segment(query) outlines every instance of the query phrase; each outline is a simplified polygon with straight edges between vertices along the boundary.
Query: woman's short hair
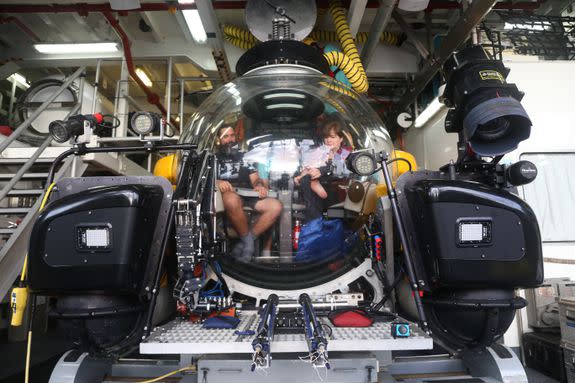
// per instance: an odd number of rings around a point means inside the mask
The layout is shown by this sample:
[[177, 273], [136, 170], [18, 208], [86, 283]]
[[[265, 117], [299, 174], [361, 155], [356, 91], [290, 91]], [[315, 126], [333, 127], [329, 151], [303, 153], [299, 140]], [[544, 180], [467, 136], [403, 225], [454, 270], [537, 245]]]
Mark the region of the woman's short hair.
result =
[[338, 119], [331, 118], [333, 119], [328, 119], [324, 121], [320, 129], [321, 135], [322, 137], [326, 137], [330, 135], [332, 131], [337, 135], [342, 138], [346, 138], [345, 137], [343, 129], [343, 123]]

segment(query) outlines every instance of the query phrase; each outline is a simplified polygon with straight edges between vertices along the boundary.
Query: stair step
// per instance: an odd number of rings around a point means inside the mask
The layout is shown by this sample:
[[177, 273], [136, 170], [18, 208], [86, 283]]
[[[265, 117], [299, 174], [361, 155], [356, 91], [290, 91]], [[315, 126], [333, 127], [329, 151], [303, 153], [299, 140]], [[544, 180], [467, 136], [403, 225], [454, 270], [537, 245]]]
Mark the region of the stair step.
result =
[[[46, 173], [25, 173], [22, 177], [22, 179], [38, 179], [47, 178], [48, 174], [47, 171]], [[0, 179], [12, 179], [15, 175], [14, 173], [0, 173]]]
[[0, 231], [0, 235], [12, 234], [18, 229], [14, 228], [10, 228], [12, 229], [6, 228], [1, 228]]
[[39, 195], [43, 194], [44, 190], [42, 189], [12, 189], [8, 194], [8, 196], [30, 196]]
[[33, 209], [31, 208], [16, 208], [10, 207], [12, 208], [0, 208], [0, 214], [26, 214]]

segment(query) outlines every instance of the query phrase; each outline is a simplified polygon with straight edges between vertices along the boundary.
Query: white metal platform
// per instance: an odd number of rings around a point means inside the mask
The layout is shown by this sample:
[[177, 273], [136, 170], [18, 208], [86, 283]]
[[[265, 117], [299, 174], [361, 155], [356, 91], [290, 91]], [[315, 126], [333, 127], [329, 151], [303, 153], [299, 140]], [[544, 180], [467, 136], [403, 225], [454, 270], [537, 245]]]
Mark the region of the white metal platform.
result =
[[[201, 324], [177, 319], [164, 326], [156, 328], [149, 338], [140, 344], [140, 353], [145, 354], [214, 354], [253, 353], [251, 342], [255, 336], [240, 336], [234, 334], [236, 330], [256, 330], [258, 319], [256, 311], [244, 311], [239, 316], [242, 321], [236, 329], [204, 329]], [[365, 328], [338, 328], [331, 326], [333, 331], [329, 339], [328, 351], [379, 351], [402, 350], [421, 350], [434, 348], [432, 338], [423, 333], [416, 325], [412, 323], [412, 335], [408, 338], [394, 339], [391, 335], [390, 322], [375, 322], [372, 326]], [[302, 334], [275, 334], [271, 347], [273, 353], [292, 352], [308, 352], [308, 347], [302, 330]], [[319, 318], [325, 324], [330, 325], [328, 318]]]

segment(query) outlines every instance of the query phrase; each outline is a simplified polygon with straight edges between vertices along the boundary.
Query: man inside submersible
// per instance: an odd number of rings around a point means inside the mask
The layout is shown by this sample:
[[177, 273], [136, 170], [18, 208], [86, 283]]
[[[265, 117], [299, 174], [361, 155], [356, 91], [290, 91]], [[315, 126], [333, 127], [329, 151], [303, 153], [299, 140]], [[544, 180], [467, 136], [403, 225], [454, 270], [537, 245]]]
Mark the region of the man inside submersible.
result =
[[[261, 178], [255, 165], [244, 161], [244, 153], [239, 150], [236, 133], [232, 125], [225, 125], [218, 129], [217, 136], [218, 142], [216, 154], [219, 163], [217, 186], [222, 195], [223, 204], [228, 220], [237, 233], [240, 239], [231, 252], [232, 256], [242, 262], [249, 262], [254, 254], [256, 239], [266, 232], [277, 220], [282, 210], [282, 203], [276, 199], [268, 197], [269, 186], [267, 181]], [[249, 198], [244, 202], [236, 191], [237, 187], [253, 188], [259, 198]], [[250, 229], [248, 220], [244, 211], [244, 204], [248, 204], [260, 215]], [[266, 241], [264, 247], [271, 246], [271, 241]]]

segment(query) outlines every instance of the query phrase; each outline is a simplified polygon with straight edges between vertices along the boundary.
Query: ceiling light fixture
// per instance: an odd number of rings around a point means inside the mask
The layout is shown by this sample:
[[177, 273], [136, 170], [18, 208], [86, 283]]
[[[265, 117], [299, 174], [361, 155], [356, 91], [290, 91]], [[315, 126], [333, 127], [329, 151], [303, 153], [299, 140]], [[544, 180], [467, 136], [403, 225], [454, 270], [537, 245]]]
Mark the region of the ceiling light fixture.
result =
[[136, 68], [135, 71], [135, 72], [139, 79], [143, 82], [146, 87], [152, 87], [153, 84], [151, 80], [144, 70], [140, 68]]
[[438, 113], [442, 110], [446, 111], [448, 108], [444, 104], [440, 102], [438, 98], [434, 98], [432, 102], [417, 116], [414, 126], [417, 128], [421, 128], [429, 121]]
[[102, 53], [117, 52], [118, 50], [117, 43], [107, 42], [102, 43], [83, 43], [61, 44], [35, 44], [34, 47], [38, 52], [46, 54], [59, 54], [82, 53]]
[[15, 73], [8, 77], [9, 80], [16, 82], [20, 84], [26, 88], [29, 88], [30, 86], [28, 83], [26, 78], [20, 74], [19, 73]]
[[[207, 39], [207, 35], [204, 27], [201, 20], [199, 13], [197, 9], [186, 9], [181, 11], [183, 15], [187, 25], [188, 29], [191, 34], [194, 41], [200, 44], [206, 43]], [[196, 2], [193, 0], [178, 0], [178, 4], [193, 4]]]
[[525, 29], [537, 31], [544, 31], [546, 26], [550, 29], [551, 25], [532, 24], [510, 23], [506, 22], [504, 26], [505, 31], [506, 30], [521, 29]]

